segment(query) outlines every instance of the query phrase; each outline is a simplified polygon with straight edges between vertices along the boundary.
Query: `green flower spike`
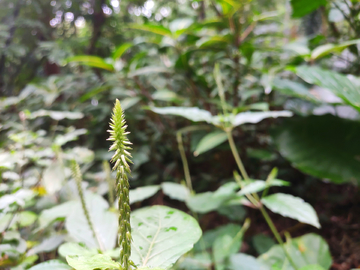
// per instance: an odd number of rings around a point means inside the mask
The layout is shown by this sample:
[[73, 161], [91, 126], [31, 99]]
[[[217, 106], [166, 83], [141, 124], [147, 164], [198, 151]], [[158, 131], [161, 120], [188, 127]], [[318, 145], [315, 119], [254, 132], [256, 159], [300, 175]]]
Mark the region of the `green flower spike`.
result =
[[128, 163], [132, 163], [131, 159], [131, 155], [127, 150], [132, 149], [127, 145], [131, 145], [126, 136], [130, 132], [126, 132], [126, 127], [127, 127], [119, 100], [116, 100], [113, 110], [113, 112], [110, 124], [110, 130], [108, 130], [110, 137], [108, 140], [113, 141], [109, 151], [116, 151], [111, 160], [114, 164], [112, 169], [117, 171], [116, 180], [116, 190], [119, 200], [119, 236], [120, 256], [120, 263], [124, 270], [130, 270], [130, 265], [134, 264], [129, 260], [131, 253], [131, 237], [130, 214], [129, 191], [129, 185], [128, 176], [131, 172]]

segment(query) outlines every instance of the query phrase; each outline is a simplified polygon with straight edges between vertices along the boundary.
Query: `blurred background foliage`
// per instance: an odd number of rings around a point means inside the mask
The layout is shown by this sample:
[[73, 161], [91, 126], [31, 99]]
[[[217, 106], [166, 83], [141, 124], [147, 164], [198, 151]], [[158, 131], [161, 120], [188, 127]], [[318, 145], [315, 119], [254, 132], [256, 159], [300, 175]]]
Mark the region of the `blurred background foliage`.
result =
[[[186, 185], [183, 164], [186, 157], [189, 168], [194, 193], [211, 192], [232, 180], [236, 164], [225, 136], [217, 126], [199, 123], [205, 110], [214, 117], [224, 112], [241, 118], [233, 131], [235, 142], [251, 179], [266, 179], [273, 166], [279, 169], [278, 177], [291, 183], [291, 187], [273, 187], [274, 191], [282, 191], [299, 196], [314, 206], [324, 229], [315, 231], [327, 240], [333, 257], [332, 269], [352, 269], [360, 266], [359, 204], [360, 162], [360, 46], [360, 2], [353, 0], [170, 0], [76, 0], [0, 0], [0, 118], [0, 151], [1, 195], [15, 194], [23, 189], [33, 191], [1, 212], [0, 226], [3, 232], [12, 226], [8, 213], [24, 213], [27, 206], [35, 216], [26, 226], [28, 252], [19, 251], [9, 264], [25, 270], [34, 263], [57, 257], [56, 247], [29, 252], [29, 248], [43, 242], [43, 237], [34, 232], [41, 212], [70, 199], [61, 194], [65, 184], [71, 187], [69, 161], [75, 158], [80, 164], [89, 189], [109, 199], [109, 190], [106, 180], [110, 173], [103, 166], [103, 161], [109, 160], [107, 136], [108, 121], [115, 98], [119, 99], [125, 112], [133, 148], [134, 165], [130, 185], [134, 188], [170, 182]], [[269, 238], [259, 239], [269, 232], [254, 210], [219, 204], [210, 211], [200, 210], [206, 206], [207, 200], [196, 202], [201, 224], [204, 231], [250, 216], [253, 223], [246, 235], [241, 251], [260, 256]], [[134, 208], [144, 205], [165, 204], [187, 211], [191, 204], [175, 200], [164, 190], [155, 189], [142, 204], [138, 201]], [[280, 231], [289, 230], [295, 237], [316, 230], [273, 216]], [[293, 117], [275, 119], [272, 110], [292, 112]], [[181, 269], [212, 269], [195, 267], [185, 260]], [[62, 229], [55, 226], [43, 234], [50, 236]], [[27, 259], [32, 254], [40, 254], [39, 258]]]

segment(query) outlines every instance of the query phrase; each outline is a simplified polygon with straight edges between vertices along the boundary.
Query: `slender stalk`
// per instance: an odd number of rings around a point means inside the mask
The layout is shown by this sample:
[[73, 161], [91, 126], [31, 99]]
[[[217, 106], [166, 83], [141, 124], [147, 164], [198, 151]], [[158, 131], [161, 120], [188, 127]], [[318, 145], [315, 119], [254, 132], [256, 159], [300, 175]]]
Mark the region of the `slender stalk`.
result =
[[284, 243], [280, 235], [270, 217], [263, 206], [262, 206], [259, 208], [269, 227], [282, 248], [287, 258], [294, 269], [297, 270], [298, 268], [292, 259], [291, 256], [285, 247]]
[[[286, 249], [280, 235], [270, 217], [267, 213], [265, 209], [261, 204], [259, 196], [255, 193], [251, 194], [247, 194], [246, 198], [247, 197], [251, 203], [255, 205], [261, 212], [269, 227], [278, 242], [283, 249], [288, 260], [295, 270], [299, 269], [293, 261], [290, 255]], [[243, 178], [246, 180], [250, 179], [241, 160], [240, 156], [236, 148], [236, 146], [233, 139], [231, 131], [233, 131], [229, 128], [224, 130], [227, 133], [228, 139], [230, 146], [232, 152]], [[238, 177], [239, 178], [235, 180], [239, 183], [240, 187], [242, 187], [242, 183], [240, 178]]]
[[241, 173], [243, 178], [246, 180], [250, 179], [248, 175], [242, 162], [238, 152], [234, 141], [232, 135], [232, 129], [226, 129], [225, 131], [227, 135], [230, 147], [233, 155]]
[[103, 251], [105, 250], [103, 245], [96, 233], [93, 225], [90, 218], [90, 215], [86, 206], [86, 204], [83, 192], [81, 182], [82, 184], [82, 178], [80, 168], [76, 161], [72, 159], [71, 166], [71, 167], [74, 179], [75, 179], [81, 203], [86, 219], [94, 238], [97, 240], [100, 250]]
[[182, 137], [182, 133], [180, 132], [177, 133], [177, 138], [178, 146], [179, 150], [183, 165], [184, 173], [187, 186], [191, 193], [193, 192], [192, 184], [191, 179], [189, 168], [186, 156], [185, 151], [183, 144]]

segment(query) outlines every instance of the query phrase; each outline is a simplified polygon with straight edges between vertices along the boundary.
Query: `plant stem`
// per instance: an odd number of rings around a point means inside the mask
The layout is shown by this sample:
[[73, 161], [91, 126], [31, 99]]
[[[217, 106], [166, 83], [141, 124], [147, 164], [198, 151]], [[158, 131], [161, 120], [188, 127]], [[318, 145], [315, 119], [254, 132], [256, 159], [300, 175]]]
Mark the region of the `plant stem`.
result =
[[182, 133], [180, 132], [177, 133], [177, 138], [178, 146], [180, 154], [182, 160], [185, 177], [186, 182], [187, 186], [191, 193], [193, 192], [192, 184], [191, 179], [189, 168], [186, 156], [185, 151], [183, 144], [182, 137]]
[[230, 147], [233, 155], [237, 164], [242, 175], [243, 179], [247, 180], [250, 179], [248, 175], [242, 162], [238, 152], [234, 141], [232, 135], [232, 129], [226, 129], [225, 131], [227, 135]]
[[[261, 204], [259, 196], [255, 193], [251, 194], [248, 194], [247, 197], [253, 205], [254, 204], [260, 210], [268, 225], [275, 237], [278, 242], [283, 249], [286, 256], [290, 263], [293, 267], [296, 270], [298, 269], [287, 250], [286, 249], [280, 235], [270, 217], [267, 213], [265, 209]], [[236, 148], [232, 135], [232, 129], [229, 128], [224, 130], [227, 134], [231, 150], [238, 166], [243, 177], [246, 180], [250, 179], [241, 160], [240, 156]], [[240, 182], [240, 186], [241, 184], [241, 180]]]
[[72, 170], [74, 179], [75, 179], [81, 203], [82, 208], [88, 224], [92, 233], [93, 233], [93, 237], [97, 240], [100, 250], [103, 251], [105, 250], [103, 245], [101, 241], [96, 233], [92, 222], [90, 216], [88, 209], [87, 210], [85, 199], [82, 188], [82, 178], [80, 168], [76, 161], [72, 159]]
[[299, 269], [298, 268], [292, 259], [291, 256], [287, 250], [281, 237], [275, 226], [270, 217], [263, 206], [262, 206], [259, 208], [268, 225], [275, 237], [278, 242], [284, 251], [285, 254], [290, 263], [295, 270]]

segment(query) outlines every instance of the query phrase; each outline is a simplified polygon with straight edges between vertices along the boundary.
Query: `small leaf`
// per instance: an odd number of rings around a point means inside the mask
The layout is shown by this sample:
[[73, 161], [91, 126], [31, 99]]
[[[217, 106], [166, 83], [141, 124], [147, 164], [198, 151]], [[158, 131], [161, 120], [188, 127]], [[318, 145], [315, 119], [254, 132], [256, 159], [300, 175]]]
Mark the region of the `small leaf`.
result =
[[133, 29], [141, 30], [157, 34], [164, 36], [170, 37], [170, 38], [172, 37], [172, 33], [169, 29], [164, 27], [160, 25], [150, 24], [130, 24], [129, 27]]
[[96, 254], [98, 255], [90, 256], [67, 256], [66, 259], [69, 265], [73, 267], [74, 269], [79, 270], [88, 270], [99, 269], [103, 270], [110, 269], [121, 269], [120, 264], [112, 260], [110, 256], [105, 255], [101, 254]]
[[287, 117], [291, 117], [293, 115], [292, 112], [288, 111], [269, 111], [265, 112], [245, 112], [237, 114], [231, 124], [235, 127], [241, 125], [245, 123], [257, 123], [267, 118]]
[[175, 199], [181, 201], [186, 201], [189, 196], [190, 196], [190, 192], [188, 188], [180, 184], [176, 183], [167, 182], [163, 182], [161, 185], [162, 189], [164, 194], [168, 196], [172, 199]]
[[130, 78], [141, 75], [153, 74], [154, 73], [170, 73], [172, 72], [169, 68], [156, 66], [147, 66], [145, 67], [136, 69], [136, 70], [129, 73], [128, 72], [128, 77]]
[[132, 212], [131, 216], [132, 234], [133, 238], [131, 260], [140, 267], [158, 267], [167, 269], [173, 265], [178, 259], [181, 256], [192, 248], [194, 244], [198, 241], [202, 233], [200, 228], [197, 222], [194, 218], [183, 212], [166, 206], [154, 206], [145, 208]]
[[197, 146], [195, 151], [194, 152], [194, 156], [197, 156], [203, 153], [212, 149], [221, 144], [227, 140], [227, 135], [225, 132], [221, 131], [216, 131], [206, 135], [206, 136], [201, 139]]
[[55, 270], [69, 270], [73, 268], [59, 260], [48, 260], [50, 261], [43, 262], [32, 267], [27, 270], [50, 270], [48, 269]]
[[243, 195], [260, 192], [261, 191], [269, 187], [274, 186], [288, 186], [289, 184], [288, 182], [276, 179], [273, 179], [273, 180], [268, 183], [268, 182], [260, 180], [256, 180], [248, 184], [240, 190], [237, 194], [239, 195]]
[[142, 201], [153, 196], [154, 195], [160, 190], [160, 186], [158, 185], [152, 185], [150, 186], [145, 186], [130, 190], [129, 195], [130, 204], [132, 204], [136, 202]]
[[113, 71], [115, 70], [113, 65], [108, 63], [102, 58], [97, 56], [87, 55], [81, 55], [77, 56], [71, 57], [67, 59], [67, 63], [73, 62], [77, 62], [87, 66], [104, 69], [112, 72]]
[[121, 45], [116, 48], [112, 56], [113, 59], [116, 60], [122, 56], [127, 50], [133, 46], [133, 44], [131, 43], [125, 43]]
[[277, 213], [285, 217], [289, 217], [297, 220], [300, 222], [312, 225], [318, 228], [321, 227], [319, 223], [317, 215], [315, 211], [311, 205], [305, 202], [301, 198], [292, 196], [292, 195], [280, 193], [277, 193], [263, 198], [262, 197], [261, 201], [264, 205], [272, 211], [272, 212]]
[[196, 107], [166, 107], [160, 108], [154, 107], [150, 107], [150, 110], [158, 114], [167, 115], [172, 115], [181, 116], [190, 120], [194, 122], [198, 122], [203, 121], [210, 123], [212, 122], [212, 117], [211, 113], [205, 110], [200, 109]]
[[311, 59], [314, 60], [318, 59], [327, 55], [331, 53], [335, 52], [339, 53], [349, 46], [360, 43], [360, 39], [355, 39], [357, 40], [352, 40], [348, 41], [338, 44], [327, 44], [319, 46], [312, 51], [311, 55]]

